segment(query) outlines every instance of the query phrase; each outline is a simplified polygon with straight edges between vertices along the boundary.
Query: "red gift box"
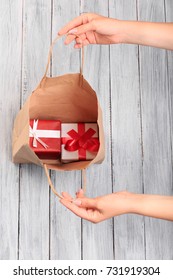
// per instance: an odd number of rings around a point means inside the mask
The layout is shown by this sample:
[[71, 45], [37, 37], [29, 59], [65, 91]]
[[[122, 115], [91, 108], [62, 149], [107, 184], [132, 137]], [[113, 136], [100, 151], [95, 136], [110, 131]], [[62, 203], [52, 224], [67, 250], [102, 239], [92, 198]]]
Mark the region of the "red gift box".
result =
[[62, 162], [68, 162], [84, 160], [92, 160], [96, 156], [99, 149], [99, 144], [98, 127], [97, 123], [62, 123], [61, 130], [61, 145], [62, 143], [61, 152], [61, 158]]
[[61, 147], [60, 133], [61, 127], [61, 122], [58, 120], [30, 120], [29, 135], [29, 142], [30, 146], [32, 149], [40, 159], [57, 159], [60, 157]]

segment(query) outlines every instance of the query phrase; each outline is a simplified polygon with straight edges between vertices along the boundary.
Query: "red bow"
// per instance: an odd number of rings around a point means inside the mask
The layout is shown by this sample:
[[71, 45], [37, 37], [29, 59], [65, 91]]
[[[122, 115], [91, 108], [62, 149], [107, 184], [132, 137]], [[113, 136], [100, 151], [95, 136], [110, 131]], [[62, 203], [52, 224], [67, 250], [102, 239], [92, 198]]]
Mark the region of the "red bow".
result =
[[79, 160], [86, 160], [86, 151], [93, 152], [97, 152], [99, 148], [99, 143], [98, 138], [94, 138], [93, 136], [96, 132], [94, 129], [90, 128], [86, 131], [85, 130], [85, 124], [81, 123], [78, 123], [78, 131], [77, 133], [74, 129], [70, 130], [67, 134], [72, 138], [64, 137], [62, 139], [62, 143], [65, 144], [65, 149], [70, 152], [71, 151], [77, 151], [78, 149], [79, 155]]

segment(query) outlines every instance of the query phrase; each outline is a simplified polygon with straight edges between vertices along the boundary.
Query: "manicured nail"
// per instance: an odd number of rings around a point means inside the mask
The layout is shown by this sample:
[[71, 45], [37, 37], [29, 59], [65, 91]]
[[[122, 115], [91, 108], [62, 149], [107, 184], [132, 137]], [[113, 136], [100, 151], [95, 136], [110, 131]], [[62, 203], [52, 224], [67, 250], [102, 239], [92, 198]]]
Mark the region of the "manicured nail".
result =
[[75, 205], [80, 206], [82, 204], [81, 200], [77, 199], [75, 199], [72, 201]]
[[79, 190], [80, 194], [83, 194], [84, 193], [83, 189], [81, 189]]
[[81, 188], [77, 190], [77, 193], [81, 193], [83, 190]]
[[78, 189], [76, 193], [79, 193], [81, 189]]
[[75, 28], [73, 29], [72, 29], [67, 33], [72, 34], [77, 33], [77, 29]]

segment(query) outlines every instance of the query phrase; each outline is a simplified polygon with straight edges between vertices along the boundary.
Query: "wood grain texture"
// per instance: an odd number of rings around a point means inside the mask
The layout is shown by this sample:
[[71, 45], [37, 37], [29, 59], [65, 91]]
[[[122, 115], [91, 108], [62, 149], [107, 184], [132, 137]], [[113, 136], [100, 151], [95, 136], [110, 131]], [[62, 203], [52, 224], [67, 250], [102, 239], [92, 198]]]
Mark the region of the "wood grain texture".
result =
[[[99, 1], [84, 0], [62, 1], [58, 0], [18, 1], [0, 0], [0, 85], [0, 129], [1, 133], [0, 162], [0, 259], [121, 259], [173, 259], [173, 223], [134, 215], [126, 215], [105, 221], [96, 225], [80, 219], [61, 205], [56, 197], [50, 192], [46, 177], [42, 168], [32, 165], [14, 165], [11, 161], [11, 136], [14, 119], [20, 107], [35, 88], [44, 74], [50, 43], [60, 28], [70, 20], [82, 12], [95, 12], [103, 15], [121, 19], [160, 21], [173, 21], [173, 0], [105, 0]], [[173, 154], [172, 148], [173, 144], [173, 52], [146, 47], [128, 45], [104, 46], [92, 46], [85, 47], [85, 55], [84, 76], [96, 91], [103, 110], [103, 118], [106, 142], [106, 157], [102, 165], [91, 166], [87, 171], [87, 196], [94, 197], [126, 189], [130, 191], [140, 193], [149, 193], [173, 195], [173, 176], [172, 172]], [[63, 46], [63, 38], [55, 45], [50, 73], [54, 76], [70, 72], [79, 72], [80, 52], [71, 46]], [[52, 171], [51, 176], [58, 192], [67, 191], [74, 196], [77, 189], [81, 188], [81, 172], [57, 172]]]
[[[20, 173], [20, 231], [19, 240], [20, 242], [19, 259], [49, 259], [49, 187], [43, 169], [34, 165], [22, 165]], [[22, 82], [23, 87], [22, 94], [22, 104], [35, 88], [44, 74], [50, 42], [51, 26], [51, 1], [41, 0], [37, 1], [31, 0], [33, 1], [24, 1], [23, 14], [23, 69], [22, 73], [23, 77]]]
[[[106, 158], [102, 164], [93, 166], [87, 170], [87, 195], [90, 197], [95, 197], [101, 195], [107, 194], [112, 192], [112, 184], [111, 161], [111, 149], [110, 126], [110, 95], [109, 72], [109, 46], [97, 46], [93, 45], [91, 46], [87, 46], [85, 50], [85, 56], [84, 75], [96, 92], [103, 111], [103, 120], [105, 133], [106, 145]], [[113, 259], [113, 222], [111, 219], [99, 224], [93, 224], [83, 221], [83, 259]], [[81, 1], [81, 12], [92, 12], [108, 16], [108, 1]]]
[[[168, 92], [168, 76], [166, 51], [147, 47], [140, 47], [140, 77], [142, 105], [142, 121], [143, 137], [144, 159], [143, 165], [144, 185], [145, 193], [149, 193], [167, 195], [172, 195], [172, 169], [171, 150], [170, 119], [169, 110], [170, 96]], [[169, 222], [148, 218], [146, 218], [146, 259], [168, 259], [173, 257], [173, 242], [172, 238], [173, 234], [173, 224]], [[139, 20], [158, 21], [164, 22], [165, 18], [164, 1], [160, 0], [158, 1], [139, 1]]]
[[[172, 165], [173, 163], [173, 78], [172, 80], [173, 74], [173, 52], [171, 51], [167, 51], [168, 75], [168, 87], [169, 101], [169, 105], [170, 123], [171, 143], [172, 159]], [[169, 22], [173, 22], [173, 1], [169, 0], [166, 0], [165, 3], [165, 9], [166, 21]], [[172, 191], [173, 189], [173, 183], [172, 185]]]
[[19, 109], [20, 105], [21, 66], [22, 22], [22, 5], [21, 1], [17, 1], [13, 2], [4, 0], [0, 2], [0, 11], [1, 15], [0, 20], [0, 80], [1, 87], [0, 92], [0, 129], [1, 133], [0, 158], [0, 259], [17, 259], [18, 253], [18, 212], [19, 190], [19, 167], [12, 164], [11, 159], [11, 140], [13, 123], [15, 116]]
[[[51, 259], [81, 259], [81, 219], [77, 217], [72, 213], [71, 213], [61, 205], [56, 197], [51, 193], [50, 211], [51, 215], [50, 232], [51, 240], [50, 238]], [[52, 66], [52, 72], [53, 76], [55, 76], [73, 72], [74, 73], [79, 72], [80, 67], [79, 58], [79, 51], [74, 50], [72, 45], [68, 46], [64, 46], [63, 42], [65, 38], [58, 41], [54, 48]], [[53, 26], [52, 30], [53, 38], [55, 38], [58, 31], [61, 27], [67, 23], [71, 19], [79, 15], [79, 2], [80, 1], [76, 0], [71, 3], [67, 0], [63, 1], [59, 1], [55, 0], [57, 1], [53, 1]], [[81, 171], [71, 172], [58, 172], [52, 171], [52, 178], [57, 189], [60, 193], [63, 191], [69, 192], [75, 198], [75, 193], [81, 186]]]
[[[171, 143], [171, 158], [172, 168], [173, 166], [173, 78], [172, 80], [173, 74], [173, 52], [171, 51], [167, 51], [167, 57], [168, 77], [168, 99], [169, 105], [168, 103], [169, 109], [170, 123]], [[166, 0], [165, 3], [165, 9], [166, 21], [169, 22], [173, 22], [173, 1], [169, 0]], [[173, 241], [170, 236], [169, 238], [170, 238], [168, 242], [170, 247], [170, 249], [167, 254], [169, 254], [165, 257], [168, 259], [173, 259]], [[173, 173], [172, 175], [172, 181], [169, 187], [169, 191], [173, 196]], [[172, 231], [173, 231], [172, 226], [173, 228], [173, 226], [169, 225], [170, 234], [169, 236], [173, 235]]]
[[[125, 190], [127, 190], [131, 192], [142, 193], [142, 161], [140, 115], [139, 73], [138, 64], [138, 47], [130, 45], [115, 45], [111, 47], [110, 65], [111, 69], [111, 99], [112, 121], [112, 146], [113, 168], [113, 186], [115, 192]], [[144, 232], [144, 218], [139, 216], [126, 215], [115, 218], [114, 232], [115, 254], [115, 259], [145, 259]], [[110, 9], [110, 17], [118, 18], [126, 20], [136, 20], [136, 1], [127, 1], [114, 1], [110, 2], [109, 11]]]

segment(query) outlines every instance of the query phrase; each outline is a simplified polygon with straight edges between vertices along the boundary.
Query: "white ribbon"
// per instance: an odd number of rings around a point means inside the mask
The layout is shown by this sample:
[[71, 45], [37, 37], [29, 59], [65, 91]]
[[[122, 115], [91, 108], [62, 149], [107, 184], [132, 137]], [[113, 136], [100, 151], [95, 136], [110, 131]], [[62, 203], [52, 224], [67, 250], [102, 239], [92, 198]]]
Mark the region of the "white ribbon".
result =
[[33, 137], [33, 147], [37, 147], [37, 140], [46, 150], [49, 146], [45, 143], [38, 137], [37, 132], [38, 120], [34, 120], [33, 125], [33, 129], [30, 125], [29, 127], [30, 137]]

